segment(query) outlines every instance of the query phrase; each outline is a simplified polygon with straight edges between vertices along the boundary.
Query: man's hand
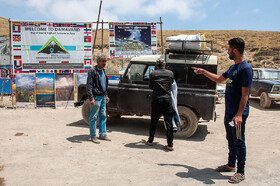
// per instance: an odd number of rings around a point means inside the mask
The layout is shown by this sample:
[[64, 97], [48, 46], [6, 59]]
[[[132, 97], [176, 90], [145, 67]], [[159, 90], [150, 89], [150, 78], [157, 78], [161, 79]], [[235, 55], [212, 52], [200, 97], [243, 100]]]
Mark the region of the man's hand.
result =
[[95, 106], [95, 100], [93, 98], [90, 102], [90, 105]]
[[110, 99], [108, 98], [110, 97], [106, 96], [106, 103], [108, 103]]
[[237, 115], [232, 119], [235, 123], [235, 126], [238, 126], [242, 124], [242, 116]]
[[202, 74], [206, 71], [204, 69], [200, 68], [192, 67], [193, 70], [194, 68], [194, 72], [198, 75], [198, 74]]

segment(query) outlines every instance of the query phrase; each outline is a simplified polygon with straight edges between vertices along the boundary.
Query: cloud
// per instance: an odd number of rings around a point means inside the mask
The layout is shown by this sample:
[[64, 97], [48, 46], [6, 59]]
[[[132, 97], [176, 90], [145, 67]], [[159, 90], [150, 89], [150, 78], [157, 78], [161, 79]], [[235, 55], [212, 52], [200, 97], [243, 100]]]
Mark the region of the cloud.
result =
[[29, 75], [17, 75], [17, 77], [16, 86], [19, 87], [23, 88], [26, 87], [26, 88], [29, 87], [34, 87], [35, 85], [35, 80], [34, 76], [32, 77]]
[[[164, 17], [165, 14], [177, 16], [177, 19], [184, 20], [195, 18], [201, 19], [206, 16], [203, 10], [202, 0], [152, 0], [154, 1], [146, 0], [137, 0], [133, 1], [129, 0], [103, 0], [100, 20], [109, 21], [127, 21], [122, 19], [126, 17], [136, 17], [154, 19], [154, 17]], [[36, 14], [38, 18], [43, 16], [48, 19], [58, 21], [80, 21], [95, 22], [97, 19], [99, 9], [99, 5], [100, 1], [96, 0], [27, 0], [12, 0], [7, 3], [11, 4], [15, 4], [17, 3], [21, 4], [22, 8], [26, 8], [34, 14]]]
[[87, 74], [78, 74], [77, 81], [78, 79], [77, 85], [79, 86], [81, 84], [86, 84], [87, 80]]
[[53, 86], [53, 82], [54, 83], [52, 78], [46, 78], [48, 77], [40, 78], [37, 77], [36, 80], [36, 84], [39, 86]]

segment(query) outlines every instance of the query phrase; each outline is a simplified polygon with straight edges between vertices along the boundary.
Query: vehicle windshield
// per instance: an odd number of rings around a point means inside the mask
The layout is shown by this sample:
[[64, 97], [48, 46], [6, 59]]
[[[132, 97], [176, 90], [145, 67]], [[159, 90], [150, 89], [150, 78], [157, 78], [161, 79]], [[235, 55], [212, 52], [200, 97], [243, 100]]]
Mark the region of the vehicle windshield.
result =
[[280, 80], [280, 71], [276, 70], [262, 70], [264, 71], [260, 71], [260, 79], [275, 80]]
[[129, 68], [127, 73], [126, 74], [124, 78], [129, 80], [136, 81], [144, 81], [149, 79], [149, 77], [150, 73], [156, 68], [153, 66], [149, 66], [142, 64], [131, 64], [130, 68]]

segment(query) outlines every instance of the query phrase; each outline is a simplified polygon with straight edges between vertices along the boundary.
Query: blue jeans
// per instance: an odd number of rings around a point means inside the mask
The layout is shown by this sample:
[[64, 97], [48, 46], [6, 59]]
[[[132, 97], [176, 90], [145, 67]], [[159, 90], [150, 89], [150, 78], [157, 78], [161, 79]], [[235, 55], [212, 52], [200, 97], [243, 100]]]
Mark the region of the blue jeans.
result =
[[99, 136], [105, 136], [106, 134], [106, 96], [95, 96], [95, 106], [90, 105], [89, 125], [90, 132], [90, 136], [91, 138], [96, 137], [96, 128], [97, 116], [99, 119]]
[[228, 158], [228, 163], [227, 165], [231, 167], [235, 167], [236, 160], [237, 158], [237, 173], [245, 174], [245, 168], [246, 154], [245, 135], [245, 128], [246, 120], [248, 116], [247, 115], [243, 115], [242, 117], [241, 132], [241, 140], [236, 138], [236, 127], [232, 127], [227, 124], [231, 121], [234, 116], [225, 115], [224, 122], [225, 127], [226, 131], [226, 138], [228, 142], [228, 147], [229, 151]]

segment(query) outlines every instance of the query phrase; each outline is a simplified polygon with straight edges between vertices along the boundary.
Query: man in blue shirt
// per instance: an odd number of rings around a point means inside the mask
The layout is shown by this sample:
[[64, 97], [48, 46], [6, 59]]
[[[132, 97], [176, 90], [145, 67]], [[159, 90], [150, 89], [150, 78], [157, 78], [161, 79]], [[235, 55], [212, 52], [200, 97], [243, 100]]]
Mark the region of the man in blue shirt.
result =
[[[245, 45], [244, 39], [238, 38], [234, 38], [229, 41], [228, 54], [230, 59], [234, 60], [234, 64], [230, 66], [230, 67], [226, 72], [219, 76], [208, 71], [204, 69], [198, 68], [193, 67], [195, 74], [202, 74], [211, 80], [219, 83], [226, 80], [225, 107], [225, 114], [224, 123], [226, 131], [226, 136], [228, 143], [229, 154], [228, 155], [228, 164], [220, 166], [215, 171], [222, 172], [230, 172], [235, 170], [236, 158], [237, 160], [237, 171], [228, 181], [231, 183], [238, 183], [245, 179], [245, 171], [244, 171], [246, 156], [245, 133], [245, 126], [246, 120], [249, 114], [249, 104], [248, 100], [252, 81], [252, 70], [251, 66], [247, 63], [243, 56]], [[233, 121], [235, 125], [233, 127], [228, 124]]]
[[106, 105], [109, 101], [109, 97], [107, 95], [108, 79], [105, 73], [104, 68], [106, 64], [106, 56], [103, 54], [101, 54], [97, 56], [97, 65], [91, 69], [89, 70], [87, 80], [87, 89], [88, 97], [90, 101], [90, 113], [89, 120], [90, 136], [90, 140], [95, 143], [98, 144], [100, 143], [97, 138], [96, 135], [96, 128], [97, 116], [99, 119], [99, 139], [103, 140], [110, 141], [110, 140], [106, 134]]

